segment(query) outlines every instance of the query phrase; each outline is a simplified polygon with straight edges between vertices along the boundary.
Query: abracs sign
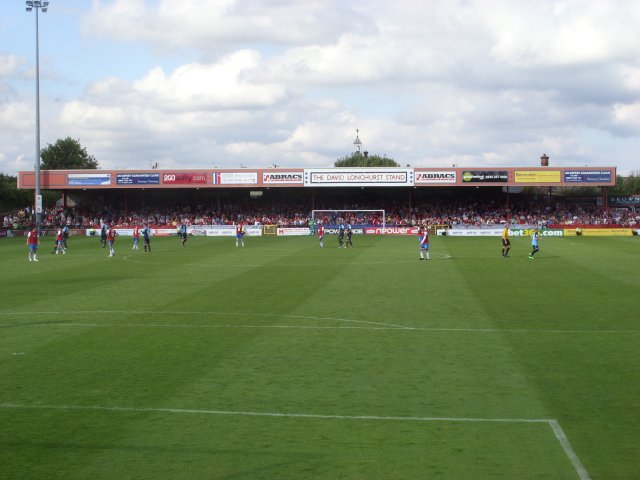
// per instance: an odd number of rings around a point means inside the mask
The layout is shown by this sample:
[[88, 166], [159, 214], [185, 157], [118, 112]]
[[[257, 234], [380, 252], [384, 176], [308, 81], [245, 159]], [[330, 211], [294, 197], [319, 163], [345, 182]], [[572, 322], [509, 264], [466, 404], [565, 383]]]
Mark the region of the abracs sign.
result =
[[262, 178], [263, 184], [304, 184], [304, 177], [302, 172], [263, 172]]

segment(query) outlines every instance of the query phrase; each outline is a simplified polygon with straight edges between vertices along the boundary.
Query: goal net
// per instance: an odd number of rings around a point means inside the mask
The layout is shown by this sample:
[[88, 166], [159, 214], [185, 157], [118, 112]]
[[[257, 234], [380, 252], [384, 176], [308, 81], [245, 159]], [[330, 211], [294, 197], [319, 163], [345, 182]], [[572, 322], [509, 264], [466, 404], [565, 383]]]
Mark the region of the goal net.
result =
[[379, 225], [386, 228], [386, 219], [385, 210], [370, 210], [358, 209], [354, 210], [344, 209], [338, 209], [334, 210], [312, 210], [311, 218], [316, 225], [320, 220], [323, 224], [332, 225], [336, 225], [344, 222], [354, 225]]

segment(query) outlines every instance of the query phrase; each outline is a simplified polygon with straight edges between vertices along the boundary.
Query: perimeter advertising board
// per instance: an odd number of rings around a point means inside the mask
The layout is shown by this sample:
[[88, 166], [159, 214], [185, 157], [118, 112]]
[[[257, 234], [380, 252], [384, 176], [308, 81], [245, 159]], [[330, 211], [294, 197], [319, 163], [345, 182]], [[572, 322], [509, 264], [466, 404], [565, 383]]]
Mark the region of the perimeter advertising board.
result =
[[504, 170], [496, 171], [498, 170], [468, 170], [463, 172], [462, 179], [464, 183], [508, 183], [508, 171]]
[[[236, 237], [236, 230], [235, 226], [231, 225], [223, 225], [221, 226], [208, 226], [205, 231], [206, 236], [221, 237]], [[244, 230], [246, 236], [262, 236], [262, 227], [258, 226], [245, 226]]]
[[609, 170], [564, 170], [564, 181], [568, 183], [606, 183], [612, 181], [612, 172]]
[[67, 177], [69, 187], [70, 186], [102, 186], [111, 184], [111, 173], [97, 173], [77, 174], [73, 174], [69, 173]]
[[212, 179], [213, 184], [222, 185], [257, 185], [258, 181], [258, 176], [257, 172], [244, 172], [213, 172]]
[[453, 170], [449, 171], [415, 171], [415, 185], [428, 185], [455, 184], [457, 180], [457, 172]]
[[118, 173], [116, 176], [116, 183], [119, 185], [160, 185], [160, 173]]
[[187, 173], [177, 172], [167, 172], [162, 175], [162, 184], [177, 185], [206, 184], [207, 182], [207, 172], [191, 172]]
[[342, 187], [365, 186], [378, 187], [401, 186], [414, 186], [414, 170], [410, 168], [336, 168], [334, 169], [304, 169], [304, 183], [305, 187]]
[[298, 184], [302, 185], [304, 182], [304, 177], [303, 172], [263, 172], [262, 177], [262, 183], [265, 185], [290, 184]]
[[303, 227], [282, 227], [276, 229], [277, 236], [309, 236], [309, 228]]
[[[633, 236], [633, 228], [582, 228], [579, 230], [581, 236]], [[574, 229], [565, 229], [564, 234], [568, 236], [578, 236], [578, 230]]]
[[561, 170], [516, 170], [514, 173], [514, 179], [516, 183], [561, 183]]
[[364, 233], [368, 235], [417, 235], [419, 227], [368, 227], [364, 229]]
[[[495, 227], [491, 228], [464, 228], [442, 229], [437, 230], [437, 235], [439, 235], [473, 237], [500, 237], [503, 231], [503, 227]], [[514, 229], [509, 228], [509, 235], [513, 237], [529, 237], [534, 233], [534, 228]], [[545, 237], [560, 237], [564, 236], [564, 230], [560, 229], [539, 229], [539, 235]]]

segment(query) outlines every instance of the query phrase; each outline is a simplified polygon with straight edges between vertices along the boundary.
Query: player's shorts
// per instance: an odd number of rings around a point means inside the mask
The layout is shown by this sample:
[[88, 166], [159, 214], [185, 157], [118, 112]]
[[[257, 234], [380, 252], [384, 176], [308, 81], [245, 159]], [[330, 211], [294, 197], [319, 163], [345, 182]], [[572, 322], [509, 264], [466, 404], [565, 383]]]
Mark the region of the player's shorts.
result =
[[323, 236], [318, 236], [319, 241], [322, 241], [323, 240]]
[[510, 246], [510, 241], [507, 237], [507, 239], [503, 238], [502, 241], [503, 246], [505, 247]]
[[148, 238], [144, 238], [144, 244], [148, 244], [146, 245], [150, 244], [150, 239]]
[[424, 243], [426, 244], [420, 244], [420, 249], [423, 250], [429, 250], [429, 243]]
[[244, 233], [237, 233], [236, 236], [237, 239], [242, 239], [244, 235]]
[[29, 249], [30, 251], [35, 253], [37, 250], [38, 245], [36, 244], [29, 244]]
[[539, 248], [538, 244], [532, 244], [532, 248], [536, 250], [539, 250]]
[[57, 240], [57, 245], [63, 245], [64, 241], [63, 243], [63, 240]]

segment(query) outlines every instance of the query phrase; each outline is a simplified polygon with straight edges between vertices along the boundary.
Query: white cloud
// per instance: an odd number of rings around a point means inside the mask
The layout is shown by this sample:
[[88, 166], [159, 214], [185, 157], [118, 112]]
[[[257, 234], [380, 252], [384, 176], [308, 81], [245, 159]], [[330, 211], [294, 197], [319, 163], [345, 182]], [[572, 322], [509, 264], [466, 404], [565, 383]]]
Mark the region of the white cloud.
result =
[[620, 127], [620, 131], [627, 134], [634, 135], [640, 134], [640, 101], [632, 104], [618, 104], [613, 107], [613, 114], [615, 123]]
[[18, 73], [20, 69], [24, 64], [24, 60], [15, 55], [11, 54], [4, 54], [0, 53], [0, 77], [9, 77], [14, 76]]
[[140, 40], [149, 41], [159, 48], [192, 48], [195, 44], [204, 49], [220, 47], [214, 43], [249, 42], [264, 42], [278, 44], [293, 44], [323, 42], [338, 36], [343, 32], [354, 28], [366, 29], [368, 24], [366, 16], [349, 7], [349, 3], [338, 0], [310, 0], [303, 2], [292, 2], [276, 0], [219, 0], [213, 1], [191, 0], [161, 0], [157, 6], [149, 6], [142, 0], [117, 0], [110, 3], [94, 0], [91, 12], [86, 16], [83, 27], [86, 35], [104, 35], [119, 40]]
[[242, 50], [223, 58], [214, 65], [198, 64], [189, 64], [181, 66], [167, 76], [161, 68], [155, 68], [140, 80], [134, 83], [133, 87], [136, 92], [157, 105], [169, 110], [202, 109], [260, 108], [272, 105], [286, 98], [286, 88], [281, 84], [259, 84], [248, 81], [247, 74], [260, 63], [260, 55], [254, 51]]

